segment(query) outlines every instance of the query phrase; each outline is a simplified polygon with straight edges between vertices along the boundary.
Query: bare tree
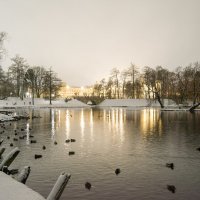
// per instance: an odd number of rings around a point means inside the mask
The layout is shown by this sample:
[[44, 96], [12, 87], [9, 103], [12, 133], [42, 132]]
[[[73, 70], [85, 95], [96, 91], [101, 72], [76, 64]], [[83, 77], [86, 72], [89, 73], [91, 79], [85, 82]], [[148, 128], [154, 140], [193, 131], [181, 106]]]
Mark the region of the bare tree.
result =
[[125, 95], [126, 82], [129, 74], [127, 70], [126, 69], [122, 71], [121, 74], [122, 88], [122, 96], [124, 99]]
[[4, 42], [7, 36], [8, 35], [4, 32], [0, 32], [0, 60], [1, 60], [4, 53], [5, 53], [5, 49], [3, 45]]
[[107, 82], [106, 87], [105, 85], [106, 93], [106, 97], [110, 99], [113, 97], [112, 92], [113, 82], [111, 78], [111, 76]]
[[61, 79], [58, 78], [56, 73], [55, 72], [51, 70], [51, 67], [50, 70], [45, 72], [44, 79], [44, 84], [43, 88], [44, 92], [43, 95], [47, 98], [49, 98], [50, 102], [50, 106], [51, 104], [51, 102], [52, 98], [56, 98], [59, 97], [59, 92], [62, 86], [62, 82]]
[[25, 83], [27, 86], [28, 87], [31, 89], [32, 95], [32, 104], [34, 105], [35, 87], [35, 81], [37, 77], [36, 72], [35, 74], [34, 68], [30, 68], [26, 71], [25, 78], [24, 76]]
[[190, 82], [190, 86], [192, 87], [188, 87], [192, 90], [191, 91], [189, 95], [193, 102], [193, 106], [194, 105], [198, 102], [196, 101], [200, 101], [200, 64], [197, 62], [195, 63], [191, 66], [190, 67], [191, 72], [190, 75], [191, 73]]
[[136, 66], [135, 65], [131, 63], [131, 65], [128, 70], [128, 73], [131, 79], [132, 85], [132, 98], [136, 98], [135, 89], [135, 82], [137, 74], [139, 73]]
[[144, 74], [144, 80], [145, 84], [148, 89], [149, 95], [149, 97], [151, 92], [152, 94], [154, 99], [158, 100], [159, 104], [160, 104], [161, 108], [164, 108], [164, 105], [162, 100], [163, 96], [161, 96], [163, 93], [161, 87], [162, 89], [163, 82], [162, 84], [163, 79], [161, 71], [162, 71], [162, 68], [158, 66], [156, 70], [152, 68], [148, 67], [145, 67]]
[[16, 89], [15, 90], [15, 95], [20, 98], [23, 99], [24, 93], [24, 79], [26, 71], [28, 67], [28, 63], [27, 65], [26, 60], [18, 55], [15, 56], [15, 57], [11, 59], [13, 63], [9, 68], [9, 77], [12, 78], [13, 84], [14, 84]]
[[37, 98], [40, 98], [43, 93], [45, 93], [45, 78], [47, 71], [44, 67], [38, 66], [34, 66], [33, 69], [35, 76], [35, 84], [34, 82], [35, 88], [35, 93]]
[[120, 93], [119, 88], [119, 75], [120, 73], [118, 69], [117, 68], [113, 68], [111, 71], [111, 78], [114, 84], [115, 90], [115, 98], [118, 98], [119, 100], [119, 91]]

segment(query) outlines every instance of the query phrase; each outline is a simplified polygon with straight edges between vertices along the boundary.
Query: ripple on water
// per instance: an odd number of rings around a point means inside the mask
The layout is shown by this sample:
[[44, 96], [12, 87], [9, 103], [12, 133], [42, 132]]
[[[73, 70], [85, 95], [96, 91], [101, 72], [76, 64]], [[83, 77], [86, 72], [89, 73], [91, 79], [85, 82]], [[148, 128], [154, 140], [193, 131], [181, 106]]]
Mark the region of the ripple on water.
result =
[[[32, 145], [25, 140], [21, 140], [14, 142], [14, 146], [18, 146], [21, 152], [11, 166], [13, 168], [21, 168], [25, 165], [31, 166], [31, 174], [26, 184], [46, 197], [52, 188], [60, 173], [64, 171], [72, 175], [68, 185], [61, 196], [61, 200], [68, 199], [85, 199], [89, 200], [100, 199], [121, 199], [126, 200], [133, 199], [144, 200], [148, 199], [163, 200], [174, 199], [178, 200], [187, 199], [200, 199], [199, 191], [200, 181], [199, 175], [200, 161], [199, 153], [196, 149], [200, 143], [200, 134], [197, 133], [200, 129], [199, 119], [200, 113], [195, 113], [197, 118], [193, 118], [186, 112], [177, 114], [173, 112], [160, 114], [157, 110], [155, 112], [147, 110], [127, 111], [124, 109], [100, 109], [45, 109], [35, 110], [35, 114], [43, 117], [35, 120], [12, 122], [12, 126], [0, 137], [5, 138], [3, 145], [7, 148], [5, 154], [12, 149], [9, 145], [11, 141], [7, 140], [7, 136], [15, 137], [13, 130], [17, 127], [24, 127], [28, 124], [31, 129], [30, 132], [38, 142]], [[176, 185], [177, 191], [174, 195], [166, 189], [169, 184]], [[168, 162], [173, 162], [175, 166], [174, 170], [171, 170], [164, 165]], [[92, 186], [90, 191], [85, 189], [85, 182], [91, 182]], [[74, 143], [65, 143], [65, 139], [77, 139]], [[42, 154], [42, 158], [38, 159], [34, 159], [34, 154]], [[115, 168], [120, 168], [121, 172], [117, 177], [115, 173]], [[69, 151], [74, 151], [76, 155], [68, 156]], [[46, 150], [42, 150], [42, 145], [46, 145]], [[66, 113], [71, 113], [73, 117], [69, 117]], [[184, 127], [190, 126], [190, 130]], [[54, 145], [54, 141], [57, 141], [57, 145]]]

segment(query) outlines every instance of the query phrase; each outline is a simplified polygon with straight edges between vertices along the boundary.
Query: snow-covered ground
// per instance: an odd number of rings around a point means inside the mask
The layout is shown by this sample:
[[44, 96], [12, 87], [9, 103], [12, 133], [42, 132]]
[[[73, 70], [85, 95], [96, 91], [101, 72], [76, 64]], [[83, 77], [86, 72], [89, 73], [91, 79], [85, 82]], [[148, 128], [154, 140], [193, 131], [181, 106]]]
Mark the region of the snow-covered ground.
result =
[[0, 187], [0, 199], [5, 200], [45, 200], [45, 198], [41, 196], [41, 195], [29, 188], [25, 185], [18, 182], [11, 177], [2, 172], [0, 172], [0, 178], [1, 182]]
[[[10, 97], [5, 100], [0, 100], [0, 108], [10, 108], [29, 107], [57, 107], [76, 108], [81, 108], [90, 107], [90, 106], [82, 102], [75, 99], [73, 99], [67, 102], [64, 101], [64, 99], [56, 100], [52, 100], [52, 105], [49, 104], [49, 100], [48, 100], [37, 98], [34, 99], [34, 105], [32, 105], [32, 99], [28, 98], [24, 98], [22, 101], [20, 98], [14, 97]], [[134, 107], [132, 108], [139, 107], [160, 107], [160, 104], [156, 101], [152, 100], [140, 99], [107, 99], [97, 105], [100, 107]], [[164, 105], [168, 107], [178, 106], [171, 100], [165, 99], [164, 101]]]
[[32, 105], [32, 99], [28, 98], [24, 98], [22, 101], [20, 98], [14, 97], [9, 97], [5, 100], [0, 100], [0, 108], [10, 108], [27, 107], [88, 107], [90, 106], [82, 102], [75, 99], [69, 100], [71, 101], [65, 102], [63, 99], [59, 100], [52, 100], [52, 105], [49, 105], [49, 100], [48, 100], [37, 98], [34, 99], [34, 105]]
[[11, 118], [13, 117], [8, 115], [2, 114], [0, 113], [0, 120], [1, 122], [6, 121], [11, 121], [15, 119]]
[[[159, 105], [158, 101], [152, 101], [144, 99], [106, 99], [97, 106], [102, 107], [160, 107], [160, 103]], [[164, 99], [164, 105], [166, 106], [175, 105], [175, 103], [171, 100]]]

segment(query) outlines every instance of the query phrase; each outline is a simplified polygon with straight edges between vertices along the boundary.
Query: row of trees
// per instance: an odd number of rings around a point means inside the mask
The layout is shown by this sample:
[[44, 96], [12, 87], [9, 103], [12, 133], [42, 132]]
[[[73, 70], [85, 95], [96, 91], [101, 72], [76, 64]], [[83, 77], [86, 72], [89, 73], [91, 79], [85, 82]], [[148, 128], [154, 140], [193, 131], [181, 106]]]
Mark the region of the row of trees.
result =
[[107, 81], [106, 80], [105, 78], [103, 79], [99, 82], [94, 85], [94, 95], [106, 98], [142, 98], [143, 96], [142, 84], [140, 79], [141, 77], [135, 65], [131, 64], [132, 65], [128, 68], [120, 72], [116, 67], [112, 69]]
[[[0, 98], [3, 99], [9, 96], [19, 97], [22, 99], [28, 95], [32, 97], [33, 105], [35, 97], [40, 98], [41, 96], [45, 98], [50, 98], [50, 104], [51, 102], [51, 97], [58, 97], [58, 92], [62, 84], [60, 79], [57, 78], [57, 76], [51, 69], [49, 70], [41, 66], [30, 66], [25, 59], [17, 55], [11, 59], [12, 63], [11, 66], [9, 66], [7, 71], [4, 71], [0, 65]], [[3, 42], [6, 37], [6, 33], [0, 33], [0, 60], [4, 53]]]
[[160, 66], [154, 68], [146, 66], [140, 73], [137, 67], [131, 63], [130, 67], [120, 72], [117, 68], [112, 69], [111, 73], [107, 80], [103, 79], [98, 83], [94, 84], [94, 94], [101, 97], [108, 98], [136, 98], [157, 99], [163, 108], [163, 99], [171, 99], [180, 104], [184, 104], [189, 101], [191, 101], [195, 104], [200, 101], [200, 64], [197, 62], [184, 67], [179, 67], [172, 71], [169, 70]]

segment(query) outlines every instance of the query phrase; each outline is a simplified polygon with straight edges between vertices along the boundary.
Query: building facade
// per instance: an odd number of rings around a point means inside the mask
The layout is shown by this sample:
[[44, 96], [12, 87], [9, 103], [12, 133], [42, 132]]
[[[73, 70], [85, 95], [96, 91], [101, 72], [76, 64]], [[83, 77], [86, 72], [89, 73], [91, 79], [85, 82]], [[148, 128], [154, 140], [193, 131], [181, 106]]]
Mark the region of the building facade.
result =
[[93, 87], [88, 87], [90, 86], [84, 87], [70, 86], [65, 83], [64, 82], [59, 93], [59, 96], [62, 98], [71, 98], [79, 96], [92, 96], [93, 94]]

